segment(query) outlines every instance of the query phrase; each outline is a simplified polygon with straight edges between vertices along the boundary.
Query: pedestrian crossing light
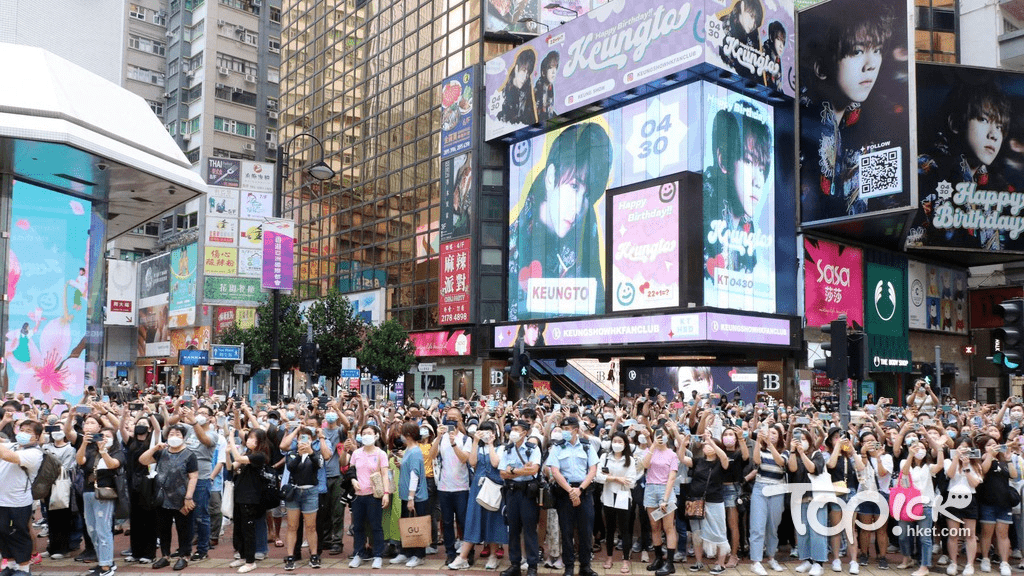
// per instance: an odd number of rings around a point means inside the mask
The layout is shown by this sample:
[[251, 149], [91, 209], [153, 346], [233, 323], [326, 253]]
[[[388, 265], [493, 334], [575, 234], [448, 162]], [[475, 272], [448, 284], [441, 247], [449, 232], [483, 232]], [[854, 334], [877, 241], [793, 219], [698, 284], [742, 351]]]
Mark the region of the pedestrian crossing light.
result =
[[995, 312], [1003, 318], [1003, 325], [993, 331], [997, 344], [990, 360], [1006, 372], [1012, 372], [1021, 368], [1022, 358], [1024, 358], [1024, 299], [1017, 298], [1007, 300], [996, 306]]
[[844, 314], [840, 318], [821, 327], [822, 334], [828, 336], [829, 340], [820, 344], [825, 357], [824, 359], [816, 359], [812, 365], [815, 370], [824, 371], [831, 380], [846, 380], [848, 376], [848, 358], [846, 324], [846, 318]]

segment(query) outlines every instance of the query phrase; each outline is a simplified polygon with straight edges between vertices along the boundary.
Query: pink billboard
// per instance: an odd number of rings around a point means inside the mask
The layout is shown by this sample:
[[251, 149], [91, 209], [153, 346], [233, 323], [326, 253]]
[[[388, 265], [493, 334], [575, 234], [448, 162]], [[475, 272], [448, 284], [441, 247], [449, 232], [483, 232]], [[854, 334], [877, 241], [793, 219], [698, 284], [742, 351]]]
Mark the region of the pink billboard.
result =
[[464, 356], [469, 354], [471, 350], [471, 335], [465, 330], [454, 330], [450, 331], [441, 331], [414, 333], [409, 334], [409, 339], [415, 348], [414, 353], [417, 357], [450, 356]]
[[840, 315], [846, 314], [848, 326], [863, 331], [864, 323], [863, 294], [863, 255], [862, 250], [818, 239], [805, 238], [804, 245], [805, 314], [808, 326], [823, 325], [837, 319]]
[[680, 277], [679, 268], [679, 182], [669, 182], [615, 195], [612, 201], [612, 269], [613, 311], [640, 310], [678, 306]]

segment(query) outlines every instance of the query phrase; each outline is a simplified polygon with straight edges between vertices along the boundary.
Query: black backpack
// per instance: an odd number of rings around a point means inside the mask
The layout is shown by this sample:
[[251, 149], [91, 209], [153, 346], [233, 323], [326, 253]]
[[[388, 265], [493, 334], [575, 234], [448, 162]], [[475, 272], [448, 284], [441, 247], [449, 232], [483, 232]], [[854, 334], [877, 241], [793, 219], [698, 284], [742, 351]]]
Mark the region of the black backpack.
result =
[[[56, 457], [40, 449], [42, 453], [42, 458], [40, 466], [35, 477], [31, 483], [31, 492], [33, 500], [43, 500], [48, 501], [55, 481], [59, 478], [62, 470], [62, 464]], [[25, 467], [21, 467], [28, 479], [29, 473]]]

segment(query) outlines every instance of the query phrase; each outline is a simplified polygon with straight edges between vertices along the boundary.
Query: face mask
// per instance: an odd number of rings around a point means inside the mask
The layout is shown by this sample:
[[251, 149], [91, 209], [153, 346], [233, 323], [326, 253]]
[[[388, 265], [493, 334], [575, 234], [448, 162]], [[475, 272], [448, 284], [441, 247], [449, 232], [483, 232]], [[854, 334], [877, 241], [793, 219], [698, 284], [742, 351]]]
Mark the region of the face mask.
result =
[[203, 415], [200, 415], [196, 417], [196, 423], [201, 426], [205, 426], [206, 425], [208, 421], [207, 417]]
[[1014, 411], [1016, 412], [1011, 412], [1010, 416], [1011, 420], [1020, 422], [1018, 421], [1024, 420], [1024, 412], [1020, 412]]
[[279, 424], [279, 420], [274, 418], [268, 418], [267, 422], [268, 421], [271, 425], [277, 426]]
[[494, 433], [489, 431], [484, 433], [482, 439], [485, 443], [489, 443], [493, 441], [494, 439]]
[[918, 450], [915, 455], [917, 459], [922, 460], [927, 456], [927, 451], [925, 450]]
[[735, 437], [732, 436], [722, 437], [723, 444], [727, 447], [733, 447], [735, 444]]
[[32, 438], [31, 434], [24, 432], [18, 432], [16, 435], [16, 439], [18, 444], [24, 446], [29, 444]]
[[551, 434], [551, 441], [556, 445], [561, 445], [564, 441], [564, 435], [562, 431], [556, 431]]
[[918, 440], [919, 439], [915, 436], [907, 436], [905, 439], [905, 445], [909, 446], [917, 442]]
[[369, 419], [371, 420], [367, 420], [367, 424], [372, 426], [376, 426], [376, 424], [377, 424], [375, 419]]
[[149, 433], [149, 427], [144, 425], [136, 425], [134, 431], [136, 436], [143, 436]]
[[376, 440], [376, 434], [367, 434], [369, 435], [364, 435], [360, 437], [361, 443], [365, 446], [369, 446], [375, 444]]
[[308, 443], [312, 442], [310, 436], [306, 435], [302, 435], [301, 437], [300, 435], [300, 442]]
[[54, 442], [63, 441], [65, 437], [65, 433], [62, 431], [58, 431], [60, 432], [55, 432], [51, 433], [51, 438]]
[[110, 449], [113, 445], [113, 439], [107, 439], [105, 443], [105, 447], [108, 449]]
[[614, 417], [615, 418], [613, 414], [606, 413], [605, 415], [604, 413], [604, 419], [607, 423], [608, 422], [614, 421]]
[[647, 443], [647, 438], [648, 437], [640, 435], [642, 436], [638, 436], [638, 441], [640, 445], [646, 445]]
[[947, 430], [947, 433], [950, 438], [955, 439], [957, 435], [957, 432], [954, 430]]
[[334, 423], [338, 420], [338, 415], [335, 413], [327, 413], [325, 416], [325, 420], [329, 423], [333, 424]]
[[601, 441], [601, 446], [602, 450], [606, 451], [610, 449], [611, 445], [610, 441], [606, 440]]
[[424, 428], [420, 428], [420, 432], [421, 440], [425, 441], [429, 438], [430, 432], [431, 431], [427, 428], [423, 427]]
[[476, 425], [470, 425], [467, 429], [469, 434], [471, 435], [475, 433], [477, 430], [478, 429]]
[[512, 431], [509, 435], [509, 440], [513, 443], [518, 443], [522, 436], [520, 432], [518, 431]]
[[179, 436], [169, 437], [167, 441], [168, 445], [173, 448], [177, 448], [181, 446], [184, 442], [183, 438]]
[[287, 420], [294, 420], [296, 416], [294, 411], [288, 411], [287, 413], [286, 411], [286, 416]]
[[807, 441], [802, 441], [801, 444], [802, 449], [806, 452], [809, 448], [809, 442]]
[[611, 444], [611, 446], [612, 450], [617, 454], [623, 452], [625, 447], [624, 443], [620, 442], [615, 442]]

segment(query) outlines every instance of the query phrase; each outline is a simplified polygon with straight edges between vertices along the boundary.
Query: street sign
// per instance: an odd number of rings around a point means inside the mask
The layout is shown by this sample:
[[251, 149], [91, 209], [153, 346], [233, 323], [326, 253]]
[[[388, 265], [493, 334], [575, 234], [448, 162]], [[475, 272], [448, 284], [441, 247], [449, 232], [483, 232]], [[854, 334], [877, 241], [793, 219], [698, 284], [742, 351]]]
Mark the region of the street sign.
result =
[[418, 363], [418, 372], [424, 373], [433, 372], [435, 368], [435, 363], [424, 363]]
[[242, 361], [242, 347], [239, 345], [211, 345], [211, 362]]
[[233, 368], [233, 374], [245, 376], [249, 376], [251, 369], [251, 365], [245, 364], [236, 364]]
[[342, 378], [360, 378], [361, 374], [359, 369], [342, 369], [340, 376]]
[[972, 345], [967, 345], [963, 346], [963, 354], [968, 355], [972, 355], [976, 354], [976, 346]]

